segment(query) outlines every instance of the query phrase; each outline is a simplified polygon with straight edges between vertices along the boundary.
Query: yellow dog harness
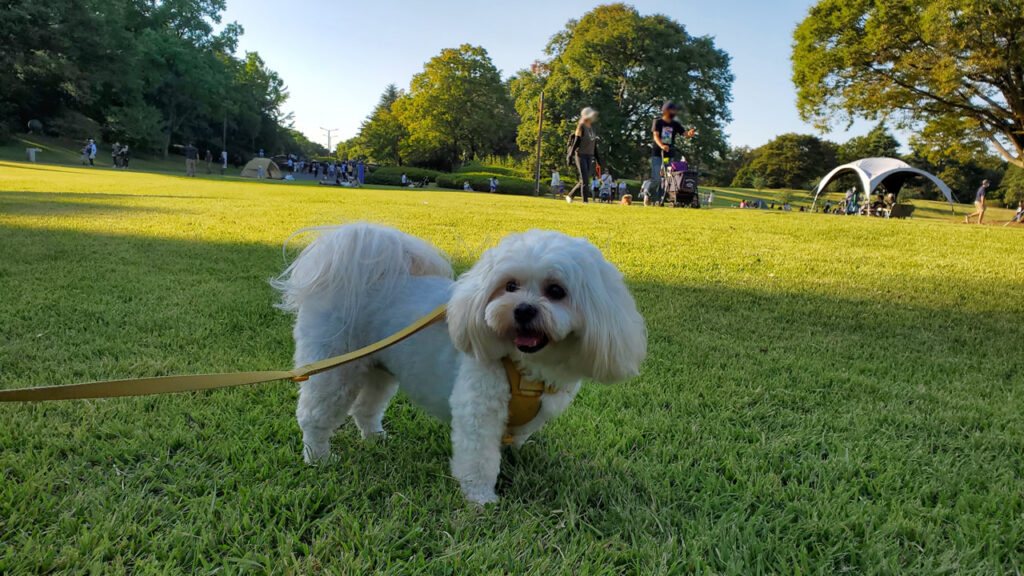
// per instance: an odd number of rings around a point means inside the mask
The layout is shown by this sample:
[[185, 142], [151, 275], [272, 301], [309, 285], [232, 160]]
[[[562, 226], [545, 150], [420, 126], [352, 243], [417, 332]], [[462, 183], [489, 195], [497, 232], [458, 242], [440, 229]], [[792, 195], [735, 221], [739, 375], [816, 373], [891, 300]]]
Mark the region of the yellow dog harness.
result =
[[[0, 390], [0, 403], [53, 401], [60, 400], [106, 398], [152, 395], [208, 390], [263, 383], [288, 379], [297, 382], [305, 381], [311, 376], [363, 358], [392, 346], [444, 319], [447, 306], [442, 305], [399, 332], [361, 349], [289, 370], [155, 377], [6, 390]], [[508, 428], [514, 428], [530, 422], [538, 414], [545, 387], [543, 383], [526, 380], [511, 360], [504, 358], [503, 363], [508, 377], [511, 394], [508, 409]], [[510, 444], [511, 438], [507, 433], [503, 441]]]

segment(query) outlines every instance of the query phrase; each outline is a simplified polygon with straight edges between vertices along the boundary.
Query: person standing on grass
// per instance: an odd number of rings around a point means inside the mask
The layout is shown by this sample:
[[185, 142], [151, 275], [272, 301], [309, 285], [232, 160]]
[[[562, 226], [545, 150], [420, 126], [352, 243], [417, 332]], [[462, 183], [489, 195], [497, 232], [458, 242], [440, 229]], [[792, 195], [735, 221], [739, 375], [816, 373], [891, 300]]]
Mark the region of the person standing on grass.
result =
[[986, 205], [986, 193], [990, 185], [990, 181], [986, 179], [976, 193], [975, 204], [976, 211], [973, 213], [967, 216], [965, 222], [969, 225], [972, 217], [977, 216], [979, 225], [983, 224], [983, 219], [987, 208]]
[[88, 157], [90, 166], [96, 166], [94, 164], [98, 149], [94, 139], [90, 139], [88, 144], [89, 150]]
[[651, 149], [651, 170], [652, 190], [656, 199], [656, 204], [660, 204], [663, 195], [662, 182], [662, 168], [665, 160], [672, 161], [678, 154], [677, 145], [681, 137], [692, 138], [696, 133], [695, 129], [686, 130], [676, 119], [678, 114], [678, 107], [673, 101], [668, 101], [663, 104], [661, 117], [655, 119], [652, 124], [653, 142]]
[[577, 183], [565, 197], [567, 202], [571, 204], [575, 193], [579, 189], [584, 203], [588, 203], [592, 177], [595, 167], [599, 165], [599, 156], [597, 146], [597, 136], [593, 124], [599, 115], [593, 108], [587, 107], [582, 110], [576, 129], [570, 140], [567, 164], [575, 164], [578, 174]]
[[222, 176], [224, 175], [226, 170], [228, 166], [228, 153], [226, 150], [222, 150], [220, 157], [221, 157], [221, 169], [220, 171]]
[[554, 199], [556, 198], [560, 189], [561, 181], [559, 172], [556, 170], [552, 171], [550, 187], [551, 193]]
[[207, 149], [205, 153], [204, 159], [206, 167], [206, 174], [212, 174], [212, 168], [213, 156], [211, 150]]
[[198, 149], [190, 142], [184, 149], [186, 161], [186, 177], [196, 177], [196, 169], [199, 153]]

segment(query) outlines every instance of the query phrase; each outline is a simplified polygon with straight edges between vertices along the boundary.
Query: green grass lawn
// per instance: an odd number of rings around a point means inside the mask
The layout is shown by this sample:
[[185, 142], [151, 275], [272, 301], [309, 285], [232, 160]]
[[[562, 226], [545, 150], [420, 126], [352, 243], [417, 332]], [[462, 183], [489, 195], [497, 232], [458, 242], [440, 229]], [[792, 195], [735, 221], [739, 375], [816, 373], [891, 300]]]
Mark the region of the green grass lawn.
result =
[[565, 203], [543, 199], [431, 191], [326, 188], [0, 163], [0, 387], [22, 387], [134, 376], [282, 368], [291, 364], [290, 318], [276, 310], [268, 280], [283, 268], [281, 244], [297, 228], [359, 220], [394, 225], [448, 250], [461, 272], [504, 233], [546, 227], [589, 237], [624, 272], [650, 328], [650, 355], [636, 381], [617, 386], [586, 385], [572, 408], [518, 453], [507, 453], [499, 482], [500, 505], [482, 511], [465, 505], [448, 470], [448, 432], [399, 397], [387, 415], [388, 441], [364, 446], [353, 425], [342, 428], [333, 448], [339, 460], [315, 469], [302, 464], [293, 383], [162, 397], [0, 406], [0, 573], [195, 574], [199, 573], [406, 574], [1004, 574], [1024, 570], [1024, 272], [1021, 229], [956, 225], [939, 218], [899, 221], [729, 209], [695, 211]]

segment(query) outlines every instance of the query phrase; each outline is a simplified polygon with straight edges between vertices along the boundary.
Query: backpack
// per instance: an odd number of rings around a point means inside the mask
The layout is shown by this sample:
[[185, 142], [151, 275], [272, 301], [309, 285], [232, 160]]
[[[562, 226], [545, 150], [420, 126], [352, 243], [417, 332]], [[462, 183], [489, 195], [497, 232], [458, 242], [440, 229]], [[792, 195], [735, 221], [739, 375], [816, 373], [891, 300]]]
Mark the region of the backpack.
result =
[[567, 150], [566, 162], [569, 166], [573, 166], [573, 157], [577, 149], [578, 149], [580, 137], [574, 132], [570, 136], [568, 143]]

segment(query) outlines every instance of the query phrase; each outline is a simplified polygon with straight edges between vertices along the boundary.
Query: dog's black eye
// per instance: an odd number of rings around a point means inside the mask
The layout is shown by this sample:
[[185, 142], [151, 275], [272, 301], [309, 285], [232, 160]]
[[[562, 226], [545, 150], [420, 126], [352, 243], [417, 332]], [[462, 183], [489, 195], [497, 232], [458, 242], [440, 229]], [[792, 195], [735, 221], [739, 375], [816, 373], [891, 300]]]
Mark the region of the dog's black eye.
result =
[[565, 289], [561, 286], [557, 284], [550, 284], [545, 290], [545, 294], [547, 298], [551, 300], [556, 301], [564, 299], [567, 295]]
[[506, 283], [506, 291], [510, 293], [518, 292], [519, 286], [516, 281], [513, 280]]

